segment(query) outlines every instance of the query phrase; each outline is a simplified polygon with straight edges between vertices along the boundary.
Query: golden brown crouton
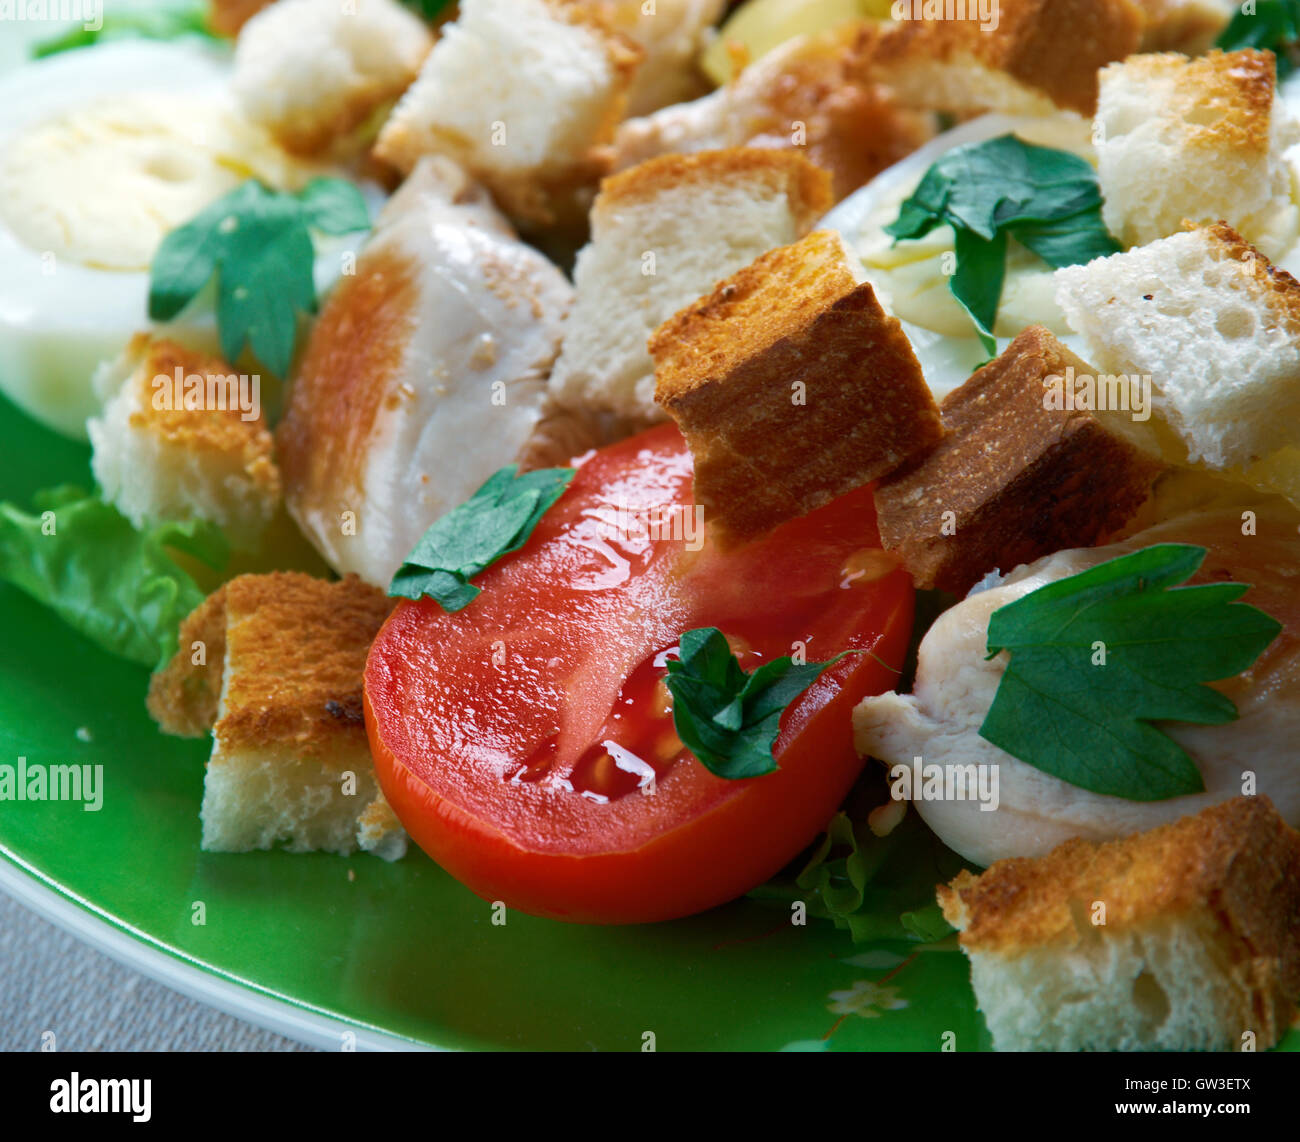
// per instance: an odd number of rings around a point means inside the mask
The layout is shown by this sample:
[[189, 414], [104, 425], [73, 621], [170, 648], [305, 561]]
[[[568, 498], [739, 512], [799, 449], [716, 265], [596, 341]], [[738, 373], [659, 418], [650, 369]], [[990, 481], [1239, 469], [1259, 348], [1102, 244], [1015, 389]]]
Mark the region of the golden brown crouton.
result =
[[1300, 989], [1300, 834], [1289, 828], [1266, 797], [1245, 795], [1148, 832], [1102, 844], [1072, 839], [1040, 859], [1000, 860], [979, 876], [965, 871], [937, 894], [947, 920], [962, 930], [959, 943], [971, 959], [975, 992], [998, 1049], [1239, 1049], [1272, 1046], [1291, 1023]]
[[656, 367], [656, 400], [679, 422], [695, 459], [695, 496], [715, 537], [723, 543], [748, 540], [787, 520], [807, 513], [893, 469], [937, 441], [942, 431], [936, 406], [901, 325], [883, 311], [870, 285], [861, 281], [839, 234], [820, 230], [787, 247], [772, 251], [716, 286], [713, 293], [664, 323], [649, 340]]
[[963, 594], [991, 569], [1007, 570], [1065, 548], [1089, 546], [1122, 525], [1147, 497], [1161, 464], [1109, 429], [1087, 408], [1050, 407], [1049, 390], [1064, 396], [1068, 380], [1094, 376], [1096, 372], [1039, 325], [1023, 331], [1005, 351], [945, 398], [939, 407], [946, 435], [928, 456], [882, 480], [875, 494], [879, 528], [884, 548], [899, 552], [918, 587]]
[[[207, 768], [202, 812], [204, 848], [210, 851], [248, 851], [286, 842], [291, 851], [352, 852], [359, 843], [392, 859], [405, 840], [385, 827], [392, 813], [366, 809], [382, 798], [375, 777], [363, 716], [363, 672], [370, 645], [393, 607], [393, 600], [353, 575], [333, 583], [291, 571], [236, 577], [198, 608], [183, 625], [179, 652], [152, 684], [148, 706], [165, 730], [193, 734], [214, 711], [214, 748]], [[221, 694], [213, 711], [213, 692]]]
[[920, 19], [924, 6], [917, 0], [905, 0], [904, 10], [916, 16], [865, 28], [859, 54], [868, 75], [889, 84], [905, 105], [961, 113], [996, 110], [1011, 113], [1043, 113], [1054, 105], [1090, 116], [1097, 102], [1097, 68], [1137, 51], [1143, 18], [1128, 0], [1003, 0], [994, 7], [997, 21], [982, 22], [971, 5], [972, 19]]

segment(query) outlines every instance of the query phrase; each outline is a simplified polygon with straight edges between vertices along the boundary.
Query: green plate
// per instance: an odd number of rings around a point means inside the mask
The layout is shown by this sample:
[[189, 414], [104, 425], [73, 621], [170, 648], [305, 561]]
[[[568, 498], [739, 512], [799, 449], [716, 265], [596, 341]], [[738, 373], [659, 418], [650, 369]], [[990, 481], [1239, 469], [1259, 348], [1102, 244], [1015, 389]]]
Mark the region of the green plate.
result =
[[[148, 673], [102, 653], [20, 592], [0, 583], [0, 762], [103, 764], [104, 797], [98, 813], [69, 802], [0, 802], [0, 886], [130, 965], [178, 989], [275, 1030], [324, 1047], [414, 1046], [590, 1050], [772, 1049], [897, 1050], [978, 1049], [989, 1045], [962, 955], [893, 944], [853, 945], [846, 934], [819, 920], [795, 927], [782, 914], [746, 900], [678, 923], [616, 928], [572, 926], [511, 913], [494, 925], [491, 909], [416, 850], [395, 865], [367, 856], [200, 853], [198, 816], [208, 743], [164, 737], [143, 708]], [[0, 497], [26, 504], [33, 490], [64, 481], [89, 483], [88, 450], [44, 430], [0, 398]]]
[[[577, 927], [508, 912], [504, 926], [493, 924], [492, 910], [418, 851], [391, 865], [369, 855], [212, 854], [199, 851], [199, 810], [208, 744], [159, 734], [143, 707], [148, 673], [103, 653], [20, 592], [0, 583], [0, 762], [103, 764], [104, 797], [98, 813], [71, 802], [0, 802], [0, 885], [135, 968], [258, 1023], [322, 1046], [412, 1044], [456, 1048], [640, 1050], [652, 1040], [657, 1049], [778, 1049], [791, 1044], [820, 1046], [831, 1029], [830, 1049], [938, 1050], [950, 1031], [959, 1050], [987, 1043], [960, 953], [931, 951], [914, 957], [906, 944], [858, 945], [822, 920], [798, 928], [769, 908], [745, 900], [686, 921], [638, 927]], [[61, 439], [0, 400], [0, 498], [26, 505], [33, 490], [68, 480], [89, 486], [88, 448]]]

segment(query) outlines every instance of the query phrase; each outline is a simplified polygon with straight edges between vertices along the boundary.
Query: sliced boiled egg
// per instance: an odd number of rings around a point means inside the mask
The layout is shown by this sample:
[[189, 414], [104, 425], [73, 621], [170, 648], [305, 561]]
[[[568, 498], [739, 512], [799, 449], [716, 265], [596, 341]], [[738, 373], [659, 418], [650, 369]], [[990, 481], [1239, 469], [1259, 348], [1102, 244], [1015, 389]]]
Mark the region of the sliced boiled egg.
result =
[[[154, 327], [148, 318], [149, 265], [163, 237], [216, 199], [254, 176], [275, 189], [296, 190], [316, 175], [340, 173], [294, 159], [239, 113], [226, 85], [231, 71], [228, 51], [196, 41], [119, 41], [66, 52], [24, 66], [0, 79], [0, 389], [37, 420], [69, 436], [84, 437], [86, 419], [100, 410], [90, 380], [99, 362], [117, 356], [134, 333]], [[201, 297], [165, 328], [168, 336], [209, 352], [218, 348], [210, 297]], [[342, 238], [317, 240], [316, 287], [323, 292], [339, 273], [344, 251], [359, 249], [363, 233]], [[363, 187], [374, 211], [384, 198], [376, 187]]]
[[[948, 283], [956, 264], [952, 229], [944, 225], [920, 239], [896, 241], [883, 229], [897, 219], [901, 204], [913, 193], [932, 164], [953, 148], [1012, 133], [1027, 143], [1066, 150], [1095, 163], [1089, 122], [1071, 113], [1039, 118], [986, 115], [942, 134], [884, 172], [835, 207], [819, 225], [838, 230], [863, 261], [867, 277], [883, 306], [899, 319], [914, 348], [926, 379], [938, 400], [960, 385], [988, 358], [969, 317], [952, 295]], [[1004, 284], [995, 329], [1000, 353], [1019, 332], [1034, 323], [1047, 327], [1075, 352], [1084, 355], [1082, 339], [1072, 333], [1053, 297], [1052, 269], [1035, 254], [1009, 240]]]

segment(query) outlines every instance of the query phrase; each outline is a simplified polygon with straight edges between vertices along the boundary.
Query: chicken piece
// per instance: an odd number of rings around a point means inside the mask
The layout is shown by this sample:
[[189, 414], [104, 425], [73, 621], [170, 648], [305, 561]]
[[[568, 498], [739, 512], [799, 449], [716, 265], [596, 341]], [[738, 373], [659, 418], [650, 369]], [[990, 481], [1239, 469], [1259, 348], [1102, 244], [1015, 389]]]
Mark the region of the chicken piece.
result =
[[[998, 765], [999, 805], [987, 812], [977, 800], [918, 800], [915, 807], [946, 844], [981, 866], [1008, 857], [1041, 857], [1071, 837], [1102, 841], [1150, 829], [1241, 794], [1246, 770], [1255, 773], [1256, 791], [1270, 798], [1289, 825], [1300, 825], [1300, 768], [1293, 751], [1281, 746], [1300, 737], [1300, 518], [1280, 499], [1259, 507], [1256, 534], [1243, 534], [1243, 512], [1234, 508], [1181, 515], [1108, 547], [1062, 551], [1016, 570], [993, 588], [974, 593], [940, 616], [921, 643], [914, 692], [867, 698], [854, 711], [855, 738], [859, 751], [893, 765], [935, 764]], [[1131, 801], [1083, 790], [1016, 759], [978, 735], [979, 728], [990, 707], [1005, 668], [1005, 655], [986, 660], [988, 619], [995, 610], [1037, 588], [1133, 550], [1164, 542], [1205, 545], [1210, 552], [1191, 583], [1235, 580], [1253, 584], [1244, 600], [1279, 620], [1285, 628], [1247, 672], [1211, 685], [1234, 701], [1240, 718], [1222, 726], [1167, 722], [1161, 726], [1186, 750], [1201, 770], [1206, 792], [1154, 802]]]
[[277, 434], [287, 507], [330, 566], [385, 588], [418, 538], [436, 518], [470, 497], [495, 470], [514, 461], [540, 419], [546, 379], [560, 346], [561, 326], [573, 290], [557, 267], [519, 240], [482, 190], [449, 160], [428, 157], [387, 205], [352, 274], [343, 276], [315, 324]]

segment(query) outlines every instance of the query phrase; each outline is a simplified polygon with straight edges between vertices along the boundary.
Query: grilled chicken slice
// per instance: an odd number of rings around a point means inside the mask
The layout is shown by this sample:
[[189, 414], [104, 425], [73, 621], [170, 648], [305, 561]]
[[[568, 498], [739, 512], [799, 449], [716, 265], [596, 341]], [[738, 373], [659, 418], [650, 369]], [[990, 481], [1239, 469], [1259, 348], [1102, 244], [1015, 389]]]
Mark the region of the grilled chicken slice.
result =
[[288, 510], [331, 567], [384, 587], [431, 522], [472, 495], [495, 470], [516, 460], [540, 419], [547, 376], [559, 349], [562, 324], [573, 290], [559, 269], [518, 239], [485, 193], [446, 159], [430, 158], [421, 162], [383, 211], [353, 273], [342, 276], [313, 328], [277, 437]]
[[[984, 812], [977, 801], [917, 801], [916, 808], [945, 843], [982, 866], [1007, 857], [1041, 857], [1072, 836], [1098, 842], [1151, 829], [1242, 794], [1246, 772], [1253, 772], [1256, 792], [1267, 795], [1290, 825], [1300, 827], [1300, 756], [1287, 744], [1300, 740], [1300, 544], [1295, 519], [1281, 502], [1275, 510], [1259, 510], [1258, 534], [1243, 534], [1243, 515], [1237, 508], [1180, 516], [1106, 547], [1062, 551], [1015, 571], [996, 587], [973, 594], [941, 616], [922, 640], [914, 694], [888, 694], [863, 700], [854, 714], [858, 750], [891, 764], [998, 764], [1000, 806]], [[1274, 616], [1285, 628], [1246, 673], [1212, 685], [1235, 702], [1240, 718], [1224, 725], [1160, 724], [1194, 759], [1203, 776], [1206, 792], [1157, 802], [1136, 802], [1086, 791], [1023, 763], [977, 734], [1000, 682], [1006, 655], [986, 662], [987, 623], [993, 611], [1032, 590], [1125, 553], [1165, 541], [1207, 546], [1209, 554], [1191, 583], [1235, 580], [1253, 584], [1242, 600]]]

